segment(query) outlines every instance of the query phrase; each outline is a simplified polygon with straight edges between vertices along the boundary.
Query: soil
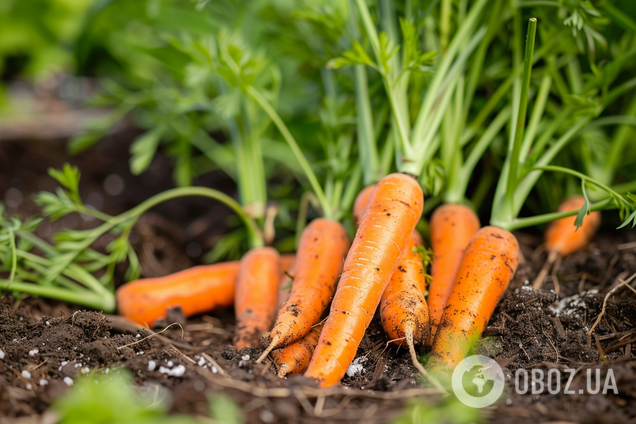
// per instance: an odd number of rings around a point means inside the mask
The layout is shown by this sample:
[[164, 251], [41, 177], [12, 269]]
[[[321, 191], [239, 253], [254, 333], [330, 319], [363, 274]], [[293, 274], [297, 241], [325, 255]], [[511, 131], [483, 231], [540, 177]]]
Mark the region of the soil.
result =
[[[65, 304], [30, 298], [16, 300], [7, 295], [0, 299], [0, 349], [5, 357], [0, 359], [0, 418], [1, 423], [40, 418], [52, 401], [70, 389], [68, 384], [87, 372], [107, 372], [119, 366], [131, 370], [137, 385], [159, 384], [171, 393], [171, 412], [207, 415], [207, 394], [221, 390], [239, 403], [248, 422], [389, 422], [404, 413], [404, 407], [416, 400], [434, 405], [442, 401], [424, 381], [420, 380], [406, 350], [389, 344], [376, 316], [360, 345], [356, 359], [359, 371], [343, 378], [341, 387], [319, 391], [314, 381], [298, 376], [279, 380], [272, 365], [254, 363], [261, 349], [235, 350], [231, 344], [234, 327], [233, 310], [219, 310], [186, 320], [175, 311], [165, 322], [182, 321], [184, 333], [175, 326], [158, 335], [99, 312], [81, 310]], [[632, 348], [636, 338], [636, 293], [618, 285], [636, 272], [636, 232], [611, 233], [600, 233], [588, 249], [560, 260], [540, 291], [532, 289], [531, 283], [546, 260], [539, 236], [517, 233], [525, 259], [490, 322], [476, 352], [495, 358], [505, 371], [507, 392], [497, 405], [479, 411], [488, 423], [580, 422], [585, 423], [636, 422], [636, 358]], [[208, 223], [224, 219], [227, 212], [190, 200], [156, 210], [137, 227], [139, 249], [150, 249], [141, 265], [146, 276], [171, 272], [200, 262], [200, 256], [185, 253], [193, 239], [206, 248], [214, 242], [215, 232], [187, 230], [193, 221]], [[157, 157], [156, 176], [164, 182], [148, 187], [149, 181], [128, 175], [120, 148], [114, 140], [109, 155], [89, 153], [77, 160], [86, 176], [83, 189], [105, 196], [107, 212], [115, 213], [170, 185], [161, 171], [164, 158]], [[8, 187], [19, 187], [25, 201], [10, 207], [23, 214], [36, 213], [26, 194], [53, 188], [45, 172], [46, 166], [59, 166], [66, 157], [47, 154], [57, 142], [47, 141], [46, 147], [40, 142], [7, 143], [1, 154], [0, 193], [7, 193]], [[516, 370], [565, 368], [577, 369], [570, 388], [577, 394], [518, 394], [512, 389]], [[599, 369], [603, 377], [612, 369], [619, 394], [578, 394], [586, 386], [586, 369]], [[123, 177], [127, 194], [107, 197], [100, 181], [115, 172]], [[605, 305], [605, 309], [591, 337], [587, 336]], [[232, 194], [232, 184], [225, 182], [226, 191]], [[181, 364], [185, 369], [182, 375], [176, 371]], [[80, 220], [75, 226], [91, 225]], [[569, 374], [563, 373], [562, 387]]]

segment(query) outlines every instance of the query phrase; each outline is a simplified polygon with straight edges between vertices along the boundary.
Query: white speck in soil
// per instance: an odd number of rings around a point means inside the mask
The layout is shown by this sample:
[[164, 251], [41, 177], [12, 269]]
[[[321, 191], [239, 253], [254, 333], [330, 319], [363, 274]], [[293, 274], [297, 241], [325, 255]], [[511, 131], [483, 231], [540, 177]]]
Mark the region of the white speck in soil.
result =
[[506, 405], [512, 405], [513, 401], [512, 403], [512, 399], [508, 398], [507, 400], [506, 398]]
[[205, 365], [205, 358], [201, 357], [200, 358], [198, 362], [198, 365], [201, 366]]
[[260, 412], [259, 416], [262, 421], [266, 423], [270, 423], [274, 421], [274, 416], [271, 411], [266, 410], [264, 410]]
[[0, 350], [0, 359], [4, 359], [5, 355], [4, 351]]
[[216, 367], [215, 366], [211, 366], [213, 367], [211, 368], [213, 373], [217, 373], [218, 371]]
[[87, 367], [85, 367], [80, 371], [84, 374], [86, 374], [90, 372], [90, 369]]
[[154, 371], [156, 367], [156, 362], [152, 360], [148, 362], [148, 370], [150, 371]]
[[39, 353], [39, 350], [38, 349], [34, 349], [30, 351], [29, 350], [28, 355], [32, 357]]
[[138, 334], [134, 337], [139, 338], [142, 336], [139, 334]]
[[48, 380], [44, 379], [42, 379], [39, 382], [39, 384], [40, 386], [44, 386], [49, 384]]
[[356, 375], [357, 374], [362, 373], [365, 369], [362, 363], [366, 362], [367, 358], [365, 357], [358, 357], [351, 363], [346, 372], [347, 376], [352, 377]]
[[175, 364], [171, 361], [168, 361], [167, 366], [169, 367], [173, 367], [174, 365]]
[[140, 351], [135, 354], [137, 355], [143, 355], [144, 353], [144, 351]]
[[63, 380], [63, 382], [69, 386], [72, 386], [74, 383], [73, 379], [72, 379], [69, 377], [65, 377]]
[[25, 370], [24, 369], [21, 373], [22, 377], [29, 379], [31, 378], [31, 373], [29, 371]]
[[26, 385], [26, 389], [29, 390], [33, 389], [32, 388], [32, 386], [30, 383]]
[[46, 321], [45, 323], [48, 327], [50, 325], [49, 321]]
[[241, 359], [244, 361], [246, 361], [250, 359], [250, 355], [244, 355]]
[[170, 376], [179, 377], [183, 376], [185, 372], [185, 366], [181, 365], [178, 365], [172, 369], [167, 368], [162, 366], [159, 368], [159, 372]]

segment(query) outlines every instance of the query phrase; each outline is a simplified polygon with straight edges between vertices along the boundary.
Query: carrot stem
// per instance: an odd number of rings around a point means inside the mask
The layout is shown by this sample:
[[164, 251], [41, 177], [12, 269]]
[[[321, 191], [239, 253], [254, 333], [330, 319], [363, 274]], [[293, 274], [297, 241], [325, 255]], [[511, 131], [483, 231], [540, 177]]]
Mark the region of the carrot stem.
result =
[[95, 293], [87, 290], [79, 291], [72, 291], [64, 288], [52, 286], [45, 286], [37, 284], [25, 283], [17, 280], [12, 282], [2, 279], [0, 282], [0, 289], [16, 291], [38, 296], [42, 296], [81, 305], [106, 312], [111, 313], [115, 311], [115, 295], [109, 292], [108, 295]]
[[273, 122], [291, 149], [309, 181], [310, 184], [323, 209], [323, 215], [328, 218], [332, 218], [332, 209], [316, 176], [295, 139], [281, 118], [275, 110], [257, 89], [252, 86], [247, 86], [246, 90], [261, 107]]
[[517, 184], [520, 155], [523, 140], [526, 118], [528, 102], [528, 94], [532, 69], [532, 61], [534, 49], [537, 22], [536, 18], [531, 18], [528, 25], [522, 81], [521, 92], [518, 110], [517, 121], [512, 144], [510, 148], [510, 158], [506, 190], [506, 206], [512, 213], [514, 199], [514, 195]]

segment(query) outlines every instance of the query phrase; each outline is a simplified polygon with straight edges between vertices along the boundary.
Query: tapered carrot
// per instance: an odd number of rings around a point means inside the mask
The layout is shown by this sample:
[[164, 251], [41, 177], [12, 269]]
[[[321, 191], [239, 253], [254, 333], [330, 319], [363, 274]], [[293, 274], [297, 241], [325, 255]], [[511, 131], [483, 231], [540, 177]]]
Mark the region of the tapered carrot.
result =
[[250, 346], [259, 346], [262, 334], [270, 329], [275, 317], [280, 277], [279, 253], [271, 247], [261, 247], [252, 249], [242, 257], [240, 264], [240, 268], [236, 283], [235, 304], [235, 312], [237, 324], [237, 328], [234, 340], [234, 344], [237, 350]]
[[289, 298], [291, 293], [291, 287], [294, 277], [296, 273], [296, 267], [295, 262], [281, 275], [279, 285], [279, 291], [276, 309], [278, 311], [280, 311]]
[[320, 339], [305, 375], [319, 380], [322, 387], [334, 385], [342, 378], [355, 355], [359, 344], [372, 318], [390, 278], [397, 266], [400, 257], [422, 212], [423, 204], [423, 196], [421, 188], [415, 179], [405, 174], [390, 174], [379, 182], [372, 194], [367, 209], [362, 218], [354, 240], [346, 259], [342, 276], [333, 300], [329, 316], [321, 334]]
[[233, 304], [235, 283], [239, 269], [239, 262], [235, 261], [195, 267], [166, 276], [157, 278], [146, 278], [130, 282], [117, 289], [116, 295], [119, 314], [143, 325], [151, 325], [159, 318], [165, 317], [167, 309], [174, 307], [181, 307], [186, 317], [209, 311], [217, 307], [228, 307]]
[[430, 363], [432, 367], [452, 369], [460, 362], [483, 331], [495, 308], [508, 286], [517, 268], [519, 255], [519, 245], [513, 234], [500, 228], [487, 226], [481, 229], [474, 235], [463, 256], [452, 291], [448, 300], [432, 346]]
[[433, 256], [431, 275], [431, 282], [429, 286], [428, 303], [431, 325], [431, 330], [426, 343], [430, 345], [443, 314], [446, 302], [452, 290], [456, 275], [465, 249], [473, 236], [480, 228], [480, 223], [478, 217], [469, 207], [455, 204], [446, 204], [437, 208], [432, 215], [430, 222], [430, 231]]
[[284, 347], [270, 352], [277, 367], [277, 375], [282, 378], [289, 374], [301, 374], [306, 370], [319, 339], [324, 324], [318, 324], [311, 329], [309, 333], [299, 340]]
[[[601, 219], [601, 214], [598, 210], [584, 217], [581, 227], [577, 229], [575, 225], [576, 216], [567, 217], [556, 220], [551, 223], [545, 233], [546, 248], [548, 252], [548, 259], [535, 279], [533, 285], [536, 290], [541, 288], [550, 268], [556, 261], [560, 257], [566, 256], [586, 246], [599, 228]], [[569, 198], [560, 204], [557, 210], [559, 212], [564, 212], [577, 210], [584, 206], [585, 200], [584, 196], [577, 195]]]
[[336, 285], [342, 271], [343, 263], [350, 244], [350, 240], [343, 225], [336, 221], [323, 218], [319, 218], [314, 220], [306, 227], [301, 236], [296, 259], [294, 280], [290, 297], [279, 313], [277, 320], [271, 332], [264, 337], [263, 341], [267, 348], [256, 362], [262, 361], [271, 350], [294, 342], [300, 339], [308, 333], [313, 325], [320, 321], [321, 316], [328, 306], [336, 289]]
[[382, 325], [391, 342], [407, 346], [414, 366], [438, 388], [443, 391], [443, 389], [437, 380], [431, 378], [418, 359], [415, 348], [415, 344], [424, 344], [430, 329], [428, 307], [424, 296], [425, 288], [425, 277], [423, 264], [420, 256], [416, 248], [422, 245], [421, 237], [418, 232], [414, 230], [411, 238], [401, 257], [397, 268], [391, 278], [382, 296], [380, 307], [380, 314]]
[[429, 330], [429, 314], [424, 295], [425, 289], [425, 276], [422, 261], [416, 250], [418, 245], [415, 237], [411, 237], [401, 257], [397, 268], [393, 274], [382, 296], [380, 306], [380, 314], [382, 325], [390, 340], [398, 344], [405, 345], [420, 344], [424, 342]]

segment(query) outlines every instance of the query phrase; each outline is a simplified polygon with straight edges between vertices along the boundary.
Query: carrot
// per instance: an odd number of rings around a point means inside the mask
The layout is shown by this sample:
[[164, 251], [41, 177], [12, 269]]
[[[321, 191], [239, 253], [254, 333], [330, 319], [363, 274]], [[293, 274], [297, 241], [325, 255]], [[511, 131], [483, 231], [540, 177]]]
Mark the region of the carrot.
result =
[[286, 254], [281, 254], [280, 257], [280, 266], [281, 278], [292, 269], [293, 266], [296, 261], [296, 254], [294, 253], [288, 254], [290, 253]]
[[242, 257], [240, 264], [240, 268], [236, 283], [235, 302], [235, 312], [237, 324], [237, 331], [234, 339], [234, 343], [237, 350], [250, 346], [258, 346], [263, 333], [270, 329], [275, 317], [280, 277], [279, 253], [271, 247], [260, 247], [252, 249]]
[[338, 279], [342, 271], [343, 261], [346, 255], [350, 244], [350, 240], [343, 225], [336, 221], [323, 218], [312, 220], [302, 233], [296, 258], [296, 271], [289, 300], [281, 309], [272, 332], [265, 336], [263, 341], [267, 348], [256, 362], [261, 362], [273, 349], [292, 343], [300, 339], [308, 333], [313, 325], [320, 321], [320, 317], [327, 308], [335, 292]]
[[411, 237], [400, 259], [397, 269], [393, 274], [382, 296], [380, 306], [380, 314], [383, 327], [392, 342], [403, 345], [411, 345], [415, 343], [423, 343], [429, 331], [429, 313], [424, 296], [425, 286], [425, 278], [422, 261], [416, 250], [417, 246], [416, 237]]
[[422, 212], [423, 204], [423, 192], [415, 179], [405, 174], [390, 174], [379, 182], [372, 194], [350, 250], [345, 261], [344, 270], [334, 298], [328, 318], [321, 334], [320, 339], [305, 375], [319, 380], [322, 387], [334, 385], [342, 378], [355, 355], [359, 344], [373, 316], [391, 276], [396, 268], [400, 257]]
[[413, 365], [439, 389], [443, 390], [437, 380], [431, 378], [418, 359], [414, 344], [423, 344], [428, 336], [430, 328], [428, 307], [424, 295], [426, 284], [423, 264], [416, 247], [423, 245], [421, 237], [415, 229], [401, 257], [397, 268], [393, 274], [382, 296], [380, 304], [380, 314], [382, 325], [391, 342], [408, 346], [409, 351]]
[[446, 204], [437, 208], [431, 217], [430, 224], [431, 243], [433, 251], [433, 258], [428, 298], [428, 305], [431, 323], [431, 330], [427, 342], [430, 345], [443, 314], [446, 302], [452, 290], [456, 275], [465, 249], [473, 236], [480, 228], [480, 223], [478, 217], [469, 207], [455, 204]]
[[217, 307], [228, 307], [233, 305], [235, 283], [239, 270], [239, 261], [233, 261], [211, 265], [199, 266], [162, 277], [140, 279], [126, 284], [117, 289], [116, 296], [119, 314], [143, 325], [151, 325], [159, 318], [165, 317], [167, 309], [177, 306], [181, 307], [185, 316], [190, 316], [209, 311]]
[[375, 184], [368, 186], [361, 191], [356, 198], [354, 203], [353, 212], [354, 222], [356, 226], [358, 226], [367, 207], [370, 198], [372, 193], [376, 186]]
[[294, 277], [296, 273], [296, 267], [294, 263], [281, 275], [279, 285], [279, 291], [276, 310], [280, 311], [281, 309], [289, 299], [291, 292], [291, 287]]
[[280, 349], [275, 350], [271, 353], [278, 370], [278, 376], [282, 378], [289, 374], [301, 374], [306, 370], [317, 343], [324, 324], [320, 324], [313, 327], [309, 333], [299, 340]]
[[[567, 217], [555, 220], [548, 227], [545, 233], [546, 248], [548, 252], [548, 257], [546, 262], [533, 282], [533, 288], [537, 289], [541, 288], [550, 268], [557, 260], [560, 257], [566, 256], [586, 246], [599, 228], [601, 219], [601, 213], [597, 211], [584, 217], [581, 227], [577, 229], [575, 225], [576, 216]], [[559, 205], [557, 212], [564, 212], [577, 210], [584, 206], [585, 200], [584, 196], [576, 195], [567, 199]]]
[[452, 291], [448, 300], [432, 346], [430, 365], [434, 367], [453, 369], [464, 357], [472, 345], [482, 333], [500, 299], [507, 288], [517, 268], [519, 255], [518, 242], [511, 232], [495, 227], [488, 226], [481, 229], [475, 234], [467, 247], [459, 268]]

